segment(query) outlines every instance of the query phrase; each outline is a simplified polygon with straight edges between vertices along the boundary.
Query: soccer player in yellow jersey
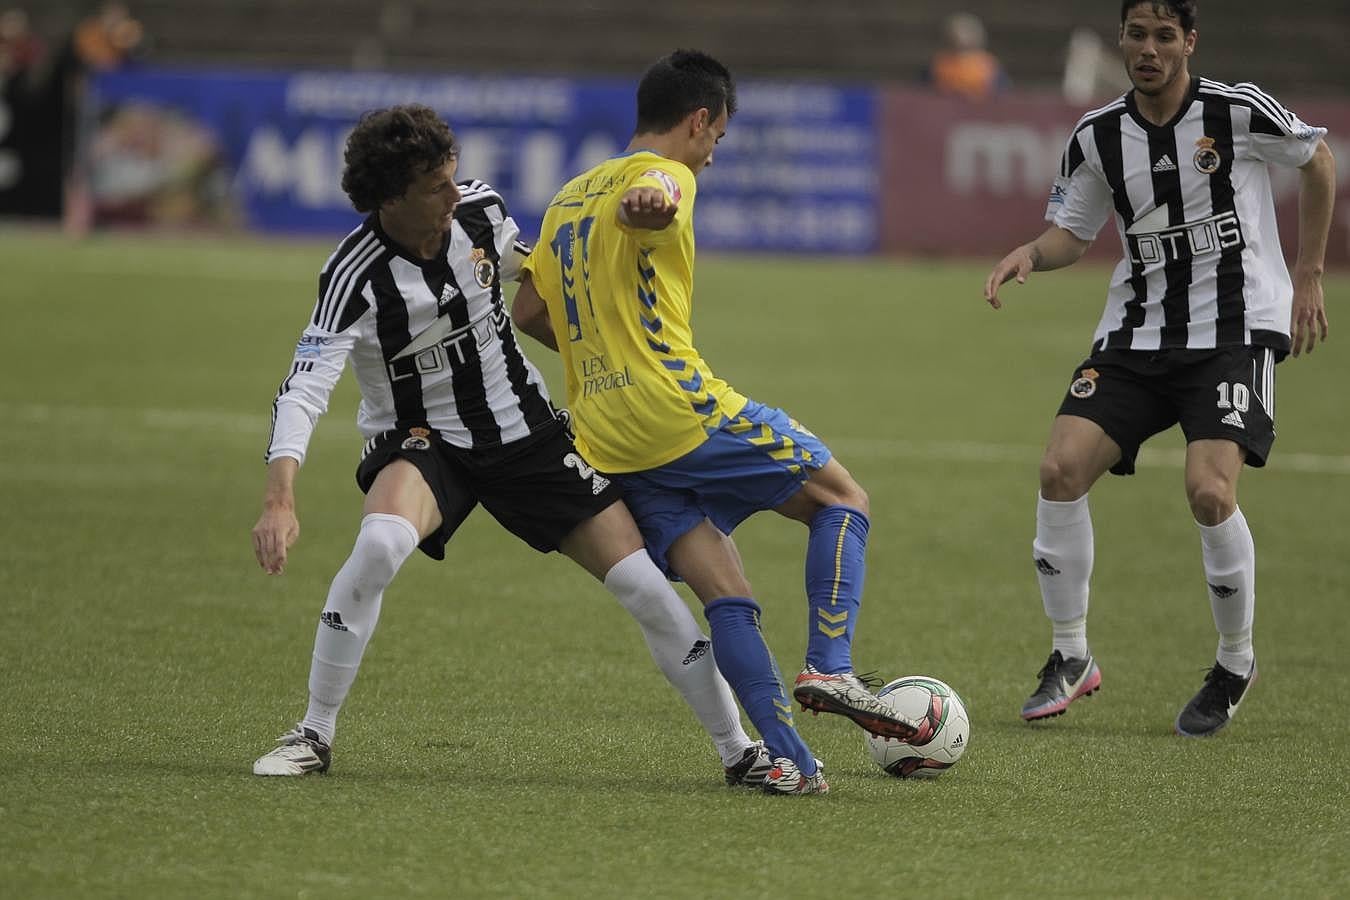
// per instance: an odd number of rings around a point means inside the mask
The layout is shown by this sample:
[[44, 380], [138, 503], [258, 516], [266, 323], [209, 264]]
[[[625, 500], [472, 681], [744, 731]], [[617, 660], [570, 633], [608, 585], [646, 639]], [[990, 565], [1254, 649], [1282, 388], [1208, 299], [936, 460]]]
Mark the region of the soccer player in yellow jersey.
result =
[[736, 107], [734, 83], [724, 65], [698, 51], [677, 51], [653, 64], [637, 88], [637, 128], [627, 151], [566, 183], [549, 207], [513, 307], [513, 319], [521, 330], [562, 353], [567, 393], [581, 455], [620, 483], [654, 560], [668, 573], [687, 582], [705, 606], [716, 661], [776, 760], [765, 789], [779, 794], [819, 793], [828, 789], [822, 769], [794, 728], [790, 703], [759, 628], [760, 613], [729, 532], [755, 511], [771, 509], [810, 526], [805, 579], [811, 608], [806, 665], [794, 684], [794, 695], [804, 708], [846, 715], [872, 734], [913, 738], [917, 725], [897, 716], [854, 675], [850, 649], [861, 597], [868, 521], [867, 496], [819, 439], [783, 412], [751, 401], [717, 377], [692, 344], [695, 175], [708, 165]]

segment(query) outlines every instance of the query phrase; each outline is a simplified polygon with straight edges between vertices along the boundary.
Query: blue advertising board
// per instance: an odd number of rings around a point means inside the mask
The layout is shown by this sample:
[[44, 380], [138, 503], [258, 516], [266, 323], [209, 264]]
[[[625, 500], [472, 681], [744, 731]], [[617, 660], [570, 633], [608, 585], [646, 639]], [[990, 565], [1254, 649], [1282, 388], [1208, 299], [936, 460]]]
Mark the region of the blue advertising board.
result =
[[[340, 188], [343, 142], [362, 111], [398, 103], [419, 102], [435, 108], [452, 126], [462, 145], [460, 174], [485, 180], [501, 191], [526, 236], [535, 236], [546, 205], [566, 179], [626, 147], [634, 123], [634, 85], [625, 81], [537, 77], [425, 76], [328, 72], [256, 73], [155, 69], [99, 75], [93, 90], [95, 128], [88, 155], [95, 203], [113, 222], [120, 216], [191, 216], [236, 221], [254, 230], [340, 234], [359, 220]], [[719, 249], [863, 253], [875, 249], [878, 238], [876, 99], [871, 89], [808, 84], [751, 82], [740, 85], [740, 108], [701, 183], [696, 218], [700, 247]], [[169, 193], [150, 202], [135, 191]]]

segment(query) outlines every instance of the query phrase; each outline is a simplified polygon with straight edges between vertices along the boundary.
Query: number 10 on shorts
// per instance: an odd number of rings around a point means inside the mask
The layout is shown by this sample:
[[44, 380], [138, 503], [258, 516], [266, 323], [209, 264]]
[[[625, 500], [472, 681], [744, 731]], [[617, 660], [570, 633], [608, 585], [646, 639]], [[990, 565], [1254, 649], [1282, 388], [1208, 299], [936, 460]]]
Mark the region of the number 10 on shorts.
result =
[[1233, 409], [1243, 413], [1249, 411], [1250, 401], [1250, 392], [1247, 386], [1239, 382], [1231, 383], [1224, 382], [1217, 385], [1218, 397], [1217, 407], [1224, 410]]

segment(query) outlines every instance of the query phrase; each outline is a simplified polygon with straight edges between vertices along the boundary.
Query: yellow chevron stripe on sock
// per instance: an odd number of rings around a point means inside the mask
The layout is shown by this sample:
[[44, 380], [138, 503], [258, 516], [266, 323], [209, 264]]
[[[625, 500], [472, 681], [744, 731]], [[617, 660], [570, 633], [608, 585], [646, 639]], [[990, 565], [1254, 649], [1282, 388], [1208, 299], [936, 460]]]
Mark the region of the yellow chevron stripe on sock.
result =
[[819, 631], [828, 637], [833, 638], [837, 638], [842, 636], [847, 632], [847, 627], [842, 625], [836, 628], [828, 628], [822, 623], [817, 623], [817, 627]]
[[827, 612], [823, 609], [819, 609], [818, 613], [821, 618], [832, 624], [838, 624], [847, 620], [849, 613], [847, 609], [836, 614], [832, 614]]

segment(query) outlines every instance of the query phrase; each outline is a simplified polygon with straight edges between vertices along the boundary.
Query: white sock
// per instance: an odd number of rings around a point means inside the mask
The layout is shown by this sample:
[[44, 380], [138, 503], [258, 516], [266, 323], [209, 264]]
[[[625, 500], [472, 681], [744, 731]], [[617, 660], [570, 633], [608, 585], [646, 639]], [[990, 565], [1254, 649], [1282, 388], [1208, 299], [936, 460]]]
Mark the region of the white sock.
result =
[[1245, 677], [1250, 670], [1254, 659], [1252, 644], [1255, 589], [1255, 546], [1249, 527], [1239, 508], [1220, 525], [1208, 526], [1197, 523], [1201, 536], [1203, 560], [1214, 622], [1219, 635], [1216, 659], [1225, 669]]
[[615, 564], [605, 576], [604, 585], [637, 620], [654, 660], [668, 680], [682, 695], [712, 739], [725, 766], [739, 761], [744, 751], [752, 742], [743, 729], [733, 695], [717, 668], [709, 639], [701, 632], [688, 608], [644, 550], [639, 550]]
[[1032, 549], [1045, 610], [1053, 625], [1053, 650], [1058, 650], [1066, 658], [1086, 658], [1088, 654], [1086, 627], [1089, 597], [1089, 584], [1094, 558], [1093, 531], [1086, 494], [1076, 500], [1067, 502], [1049, 501], [1038, 495], [1037, 528]]
[[1079, 617], [1075, 619], [1060, 621], [1052, 620], [1052, 633], [1053, 637], [1052, 650], [1058, 650], [1065, 659], [1085, 659], [1089, 653], [1086, 635], [1086, 617]]
[[401, 566], [419, 543], [417, 528], [399, 515], [370, 514], [363, 517], [352, 553], [333, 580], [316, 634], [309, 681], [310, 703], [301, 725], [314, 729], [330, 746], [333, 741], [338, 713], [356, 677], [363, 654], [378, 621], [383, 593]]

